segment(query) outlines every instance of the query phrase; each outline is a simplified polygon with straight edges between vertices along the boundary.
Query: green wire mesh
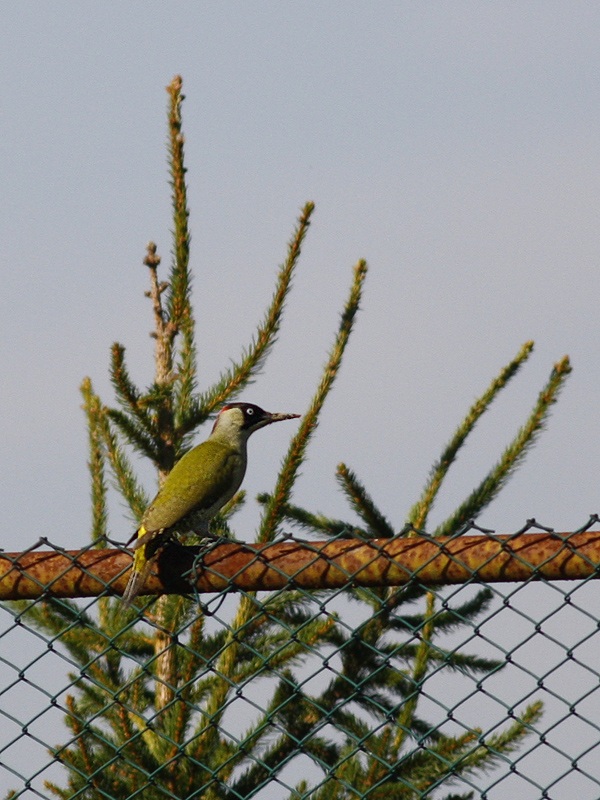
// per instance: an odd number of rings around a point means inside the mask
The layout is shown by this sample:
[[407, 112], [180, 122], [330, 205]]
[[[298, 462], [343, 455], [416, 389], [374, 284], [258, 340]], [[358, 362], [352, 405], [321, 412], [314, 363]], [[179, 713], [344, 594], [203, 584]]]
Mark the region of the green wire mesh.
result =
[[[562, 799], [595, 800], [600, 796], [600, 596], [593, 577], [576, 581], [532, 581], [483, 585], [476, 581], [433, 588], [419, 584], [418, 576], [396, 591], [353, 586], [309, 592], [293, 586], [269, 594], [228, 590], [216, 595], [139, 599], [139, 610], [124, 612], [117, 599], [105, 595], [78, 601], [47, 598], [2, 603], [0, 634], [0, 791], [2, 797], [77, 798], [213, 798], [221, 800], [404, 798]], [[548, 530], [530, 523], [522, 530]]]

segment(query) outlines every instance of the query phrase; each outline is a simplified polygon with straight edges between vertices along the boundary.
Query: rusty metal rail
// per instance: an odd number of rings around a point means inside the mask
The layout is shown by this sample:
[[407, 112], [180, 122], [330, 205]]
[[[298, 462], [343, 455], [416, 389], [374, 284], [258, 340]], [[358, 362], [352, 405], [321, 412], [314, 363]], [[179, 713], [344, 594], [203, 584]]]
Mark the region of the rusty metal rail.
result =
[[[524, 533], [509, 535], [463, 535], [445, 539], [435, 539], [417, 535], [375, 540], [343, 539], [324, 542], [286, 541], [265, 546], [225, 542], [207, 553], [198, 547], [170, 543], [159, 552], [154, 570], [146, 582], [144, 593], [189, 592], [192, 585], [200, 593], [218, 592], [227, 589], [255, 591], [289, 588], [332, 589], [353, 584], [357, 586], [397, 586], [416, 580], [425, 585], [455, 584], [469, 582], [507, 582], [533, 580], [569, 580], [600, 576], [600, 530], [571, 533]], [[93, 549], [78, 550], [34, 550], [23, 553], [0, 553], [0, 600], [33, 599], [45, 596], [70, 598], [96, 596], [101, 593], [121, 594], [126, 586], [131, 557], [127, 549]]]

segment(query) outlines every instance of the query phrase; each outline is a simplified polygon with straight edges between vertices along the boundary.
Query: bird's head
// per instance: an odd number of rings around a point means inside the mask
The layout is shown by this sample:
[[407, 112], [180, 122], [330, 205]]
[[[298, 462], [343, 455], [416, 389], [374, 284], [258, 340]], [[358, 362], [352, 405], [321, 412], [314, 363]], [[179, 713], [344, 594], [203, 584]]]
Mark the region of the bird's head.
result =
[[301, 417], [297, 414], [271, 413], [266, 411], [254, 404], [241, 402], [234, 402], [226, 405], [221, 409], [213, 426], [212, 435], [222, 436], [231, 440], [245, 440], [256, 430], [276, 422]]

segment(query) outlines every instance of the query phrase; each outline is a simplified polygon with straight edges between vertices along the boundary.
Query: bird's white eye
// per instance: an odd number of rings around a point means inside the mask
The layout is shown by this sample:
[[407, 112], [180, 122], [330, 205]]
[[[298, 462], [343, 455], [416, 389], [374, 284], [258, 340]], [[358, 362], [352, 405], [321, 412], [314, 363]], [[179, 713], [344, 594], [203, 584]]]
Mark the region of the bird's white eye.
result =
[[250, 416], [254, 414], [254, 409], [250, 408], [249, 407], [246, 411], [247, 415]]

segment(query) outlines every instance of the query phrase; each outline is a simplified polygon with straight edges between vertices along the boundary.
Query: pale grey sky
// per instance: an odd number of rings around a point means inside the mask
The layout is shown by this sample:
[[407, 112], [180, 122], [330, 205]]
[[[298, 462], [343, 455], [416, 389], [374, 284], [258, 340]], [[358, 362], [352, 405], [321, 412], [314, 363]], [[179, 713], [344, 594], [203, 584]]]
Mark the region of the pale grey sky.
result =
[[[3, 24], [2, 228], [4, 285], [1, 317], [2, 421], [7, 549], [35, 539], [40, 529], [72, 547], [85, 538], [88, 519], [84, 420], [79, 410], [78, 384], [89, 373], [108, 398], [106, 371], [109, 345], [115, 338], [127, 344], [132, 371], [143, 382], [151, 376], [143, 246], [154, 238], [166, 263], [170, 251], [168, 190], [164, 151], [166, 84], [176, 72], [183, 74], [196, 301], [205, 381], [244, 346], [265, 305], [298, 209], [309, 198], [317, 207], [280, 346], [248, 398], [272, 407], [303, 411], [331, 341], [354, 261], [365, 256], [370, 265], [364, 305], [345, 367], [324, 419], [298, 499], [324, 510], [344, 510], [330, 475], [338, 460], [350, 462], [394, 520], [401, 523], [432, 462], [475, 396], [527, 338], [537, 342], [529, 367], [479, 428], [479, 437], [458, 466], [439, 513], [452, 507], [513, 434], [556, 359], [568, 351], [575, 369], [546, 434], [520, 474], [485, 516], [485, 523], [500, 530], [515, 528], [532, 515], [560, 528], [578, 525], [597, 506], [595, 388], [600, 375], [593, 303], [600, 283], [598, 217], [600, 186], [598, 32], [600, 9], [591, 3], [404, 4], [318, 3], [129, 3], [123, 6], [65, 3], [24, 3], [5, 9]], [[274, 455], [268, 474], [251, 471], [248, 487], [263, 488], [278, 460]], [[286, 430], [269, 437], [272, 448], [286, 445]], [[252, 455], [265, 457], [257, 441]]]
[[[108, 349], [115, 338], [127, 345], [131, 370], [142, 384], [151, 378], [152, 360], [144, 251], [147, 240], [156, 240], [166, 269], [171, 244], [165, 146], [166, 85], [177, 72], [183, 75], [193, 269], [203, 380], [207, 383], [244, 347], [262, 315], [299, 209], [309, 199], [317, 205], [280, 341], [260, 380], [243, 397], [273, 410], [301, 412], [306, 408], [331, 343], [356, 259], [366, 257], [370, 266], [363, 306], [343, 371], [327, 407], [295, 500], [336, 516], [349, 516], [332, 474], [342, 459], [359, 474], [393, 522], [401, 526], [441, 448], [478, 394], [527, 339], [537, 341], [530, 363], [485, 418], [441, 497], [435, 521], [453, 508], [490, 466], [521, 424], [556, 360], [568, 352], [575, 368], [539, 446], [480, 522], [501, 532], [514, 531], [530, 516], [564, 531], [578, 526], [598, 510], [599, 340], [595, 316], [600, 287], [600, 5], [588, 2], [407, 3], [269, 2], [5, 3], [2, 26], [2, 130], [0, 135], [2, 275], [0, 422], [5, 550], [20, 550], [44, 535], [70, 549], [86, 543], [89, 524], [86, 435], [77, 386], [87, 374], [108, 401]], [[247, 488], [251, 494], [269, 488], [291, 431], [282, 425], [252, 440]], [[112, 534], [126, 539], [130, 523], [113, 517]], [[240, 538], [252, 538], [253, 510]]]

